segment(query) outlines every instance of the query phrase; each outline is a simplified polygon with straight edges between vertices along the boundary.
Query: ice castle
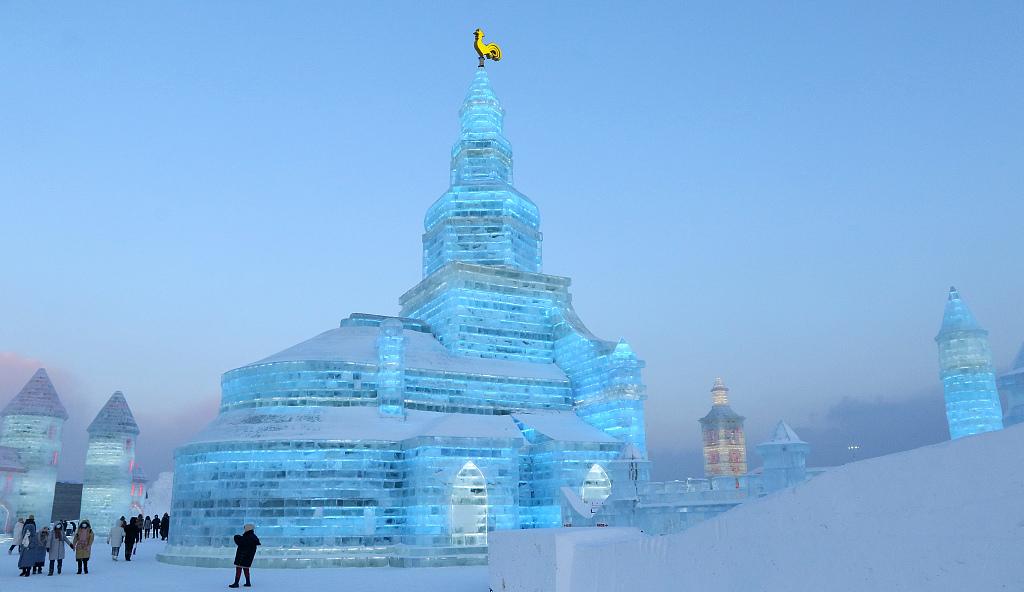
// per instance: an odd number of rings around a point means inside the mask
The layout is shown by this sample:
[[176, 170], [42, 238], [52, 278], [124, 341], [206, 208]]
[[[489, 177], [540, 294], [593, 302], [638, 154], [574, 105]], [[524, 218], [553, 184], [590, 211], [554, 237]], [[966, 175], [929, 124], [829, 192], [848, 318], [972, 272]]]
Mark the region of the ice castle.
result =
[[[256, 561], [265, 566], [429, 566], [485, 563], [489, 531], [561, 525], [561, 490], [568, 487], [590, 501], [606, 498], [610, 493], [609, 463], [623, 455], [645, 459], [643, 364], [625, 341], [605, 341], [591, 334], [573, 311], [568, 278], [542, 273], [540, 218], [536, 204], [513, 187], [512, 147], [503, 132], [504, 112], [482, 67], [475, 74], [459, 113], [460, 132], [451, 154], [450, 188], [426, 211], [423, 239], [423, 279], [400, 298], [400, 318], [355, 313], [332, 329], [281, 352], [224, 374], [219, 415], [196, 439], [176, 451], [169, 545], [161, 561], [208, 566], [228, 564], [234, 552], [232, 538], [247, 521], [257, 525], [263, 545]], [[645, 461], [634, 479], [647, 480]]]
[[[5, 447], [15, 450], [23, 470], [17, 487], [0, 485], [0, 489], [12, 489], [13, 493], [6, 498], [18, 517], [33, 515], [41, 523], [50, 519], [61, 452], [63, 427], [68, 415], [45, 369], [39, 368], [22, 389], [0, 412], [0, 451]], [[9, 509], [1, 512], [10, 513]]]
[[940, 375], [944, 388], [947, 419], [951, 439], [1002, 429], [1002, 412], [988, 339], [988, 332], [982, 328], [960, 296], [955, 287], [950, 287], [941, 327], [935, 340], [938, 345], [940, 366]]

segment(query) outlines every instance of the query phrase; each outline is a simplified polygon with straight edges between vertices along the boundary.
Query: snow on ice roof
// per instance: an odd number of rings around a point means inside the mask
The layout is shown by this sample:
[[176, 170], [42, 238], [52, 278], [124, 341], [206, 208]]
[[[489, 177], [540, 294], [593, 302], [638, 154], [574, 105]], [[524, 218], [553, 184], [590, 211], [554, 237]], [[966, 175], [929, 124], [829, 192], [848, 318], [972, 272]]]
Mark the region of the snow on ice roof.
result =
[[615, 438], [585, 422], [573, 411], [538, 411], [536, 412], [521, 412], [512, 414], [512, 417], [542, 434], [558, 441], [587, 442], [619, 442]]
[[194, 439], [193, 443], [233, 441], [322, 440], [354, 441], [359, 440], [396, 442], [422, 436], [511, 439], [522, 440], [522, 435], [509, 415], [447, 414], [408, 409], [405, 420], [381, 417], [376, 406], [352, 407], [291, 407], [235, 410], [222, 413]]
[[26, 470], [20, 461], [19, 453], [15, 448], [0, 446], [0, 472], [23, 472]]
[[21, 390], [0, 412], [0, 416], [21, 415], [35, 415], [55, 417], [66, 420], [68, 415], [45, 369], [39, 368]]
[[115, 391], [87, 429], [89, 434], [99, 434], [110, 433], [138, 435], [140, 431], [122, 391]]
[[[454, 356], [431, 334], [405, 329], [402, 333], [405, 340], [405, 364], [408, 369], [430, 370], [480, 375], [562, 381], [569, 381], [563, 371], [554, 364], [547, 364]], [[379, 332], [378, 327], [356, 326], [343, 326], [330, 330], [250, 365], [289, 361], [342, 361], [376, 365], [378, 361], [376, 342]]]
[[779, 421], [774, 431], [771, 442], [786, 443], [804, 443], [791, 427], [783, 421]]

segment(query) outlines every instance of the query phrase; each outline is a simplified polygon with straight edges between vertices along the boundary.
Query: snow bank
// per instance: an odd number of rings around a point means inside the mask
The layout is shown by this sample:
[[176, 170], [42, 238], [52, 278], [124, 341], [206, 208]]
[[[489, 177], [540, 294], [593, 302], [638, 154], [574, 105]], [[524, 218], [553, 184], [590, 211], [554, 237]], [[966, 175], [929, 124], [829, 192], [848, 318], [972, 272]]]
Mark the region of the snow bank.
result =
[[1024, 474], [1019, 456], [1024, 452], [1024, 425], [838, 467], [796, 487], [743, 505], [680, 534], [601, 543], [576, 538], [579, 548], [555, 567], [549, 561], [523, 562], [516, 558], [530, 556], [537, 544], [532, 532], [503, 533], [499, 547], [492, 547], [490, 582], [495, 592], [544, 590], [567, 592], [690, 590], [817, 592], [1013, 590], [1022, 582], [1020, 551], [1024, 542]]
[[165, 513], [169, 513], [170, 509], [173, 484], [174, 473], [170, 471], [159, 473], [157, 479], [149, 485], [147, 496], [144, 507], [144, 514], [148, 516], [155, 515], [161, 516]]
[[490, 587], [493, 592], [511, 591], [532, 592], [548, 592], [558, 590], [572, 590], [571, 582], [575, 580], [572, 570], [579, 564], [584, 563], [576, 560], [576, 553], [586, 553], [589, 546], [622, 541], [639, 541], [643, 536], [638, 528], [556, 528], [552, 529], [534, 529], [518, 531], [497, 531], [489, 535], [489, 571], [491, 575]]

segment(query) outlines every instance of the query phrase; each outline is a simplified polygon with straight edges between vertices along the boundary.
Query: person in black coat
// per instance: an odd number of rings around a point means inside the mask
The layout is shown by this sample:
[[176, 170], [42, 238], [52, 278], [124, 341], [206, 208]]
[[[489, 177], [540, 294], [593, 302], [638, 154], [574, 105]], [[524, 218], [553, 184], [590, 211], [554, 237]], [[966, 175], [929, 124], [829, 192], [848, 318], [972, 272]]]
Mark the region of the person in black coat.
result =
[[229, 588], [239, 588], [239, 580], [243, 572], [245, 576], [245, 587], [251, 587], [250, 572], [250, 568], [253, 562], [257, 549], [261, 544], [255, 533], [253, 524], [245, 524], [243, 535], [234, 535], [234, 541], [237, 547], [234, 563], [235, 567], [235, 576], [234, 583], [229, 585]]
[[131, 561], [133, 550], [138, 539], [138, 535], [140, 531], [138, 524], [138, 520], [136, 517], [132, 517], [129, 522], [124, 528], [124, 536], [125, 558], [126, 561]]
[[167, 540], [169, 531], [170, 524], [170, 518], [169, 514], [165, 512], [161, 520], [161, 526], [160, 531], [161, 539], [165, 541]]

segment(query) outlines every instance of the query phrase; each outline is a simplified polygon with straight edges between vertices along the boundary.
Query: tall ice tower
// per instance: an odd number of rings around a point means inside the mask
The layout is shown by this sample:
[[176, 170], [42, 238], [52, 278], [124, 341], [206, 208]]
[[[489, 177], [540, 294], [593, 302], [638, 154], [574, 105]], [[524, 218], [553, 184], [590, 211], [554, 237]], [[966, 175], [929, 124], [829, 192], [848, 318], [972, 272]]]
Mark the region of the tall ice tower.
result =
[[123, 393], [116, 390], [88, 427], [89, 441], [87, 449], [80, 518], [91, 520], [96, 532], [103, 533], [122, 515], [130, 515], [132, 487], [132, 474], [135, 467], [135, 447], [139, 429]]
[[999, 390], [1005, 395], [1007, 406], [1004, 418], [1004, 425], [1009, 426], [1024, 422], [1024, 345], [1022, 345], [1011, 370], [999, 378]]
[[951, 439], [1002, 429], [1002, 414], [988, 340], [988, 331], [982, 328], [961, 298], [955, 287], [950, 287], [941, 328], [935, 339], [938, 345], [940, 369], [940, 375], [944, 388], [947, 419]]
[[26, 471], [22, 477], [20, 487], [13, 497], [18, 517], [34, 515], [38, 523], [48, 522], [51, 517], [57, 473], [62, 447], [62, 429], [68, 415], [45, 369], [39, 368], [28, 382], [0, 413], [0, 445], [16, 449]]
[[720, 378], [716, 378], [712, 389], [713, 405], [708, 414], [699, 420], [702, 428], [705, 470], [706, 477], [739, 476], [747, 472], [745, 437], [743, 425], [745, 418], [736, 413], [730, 406], [728, 400], [728, 389]]

